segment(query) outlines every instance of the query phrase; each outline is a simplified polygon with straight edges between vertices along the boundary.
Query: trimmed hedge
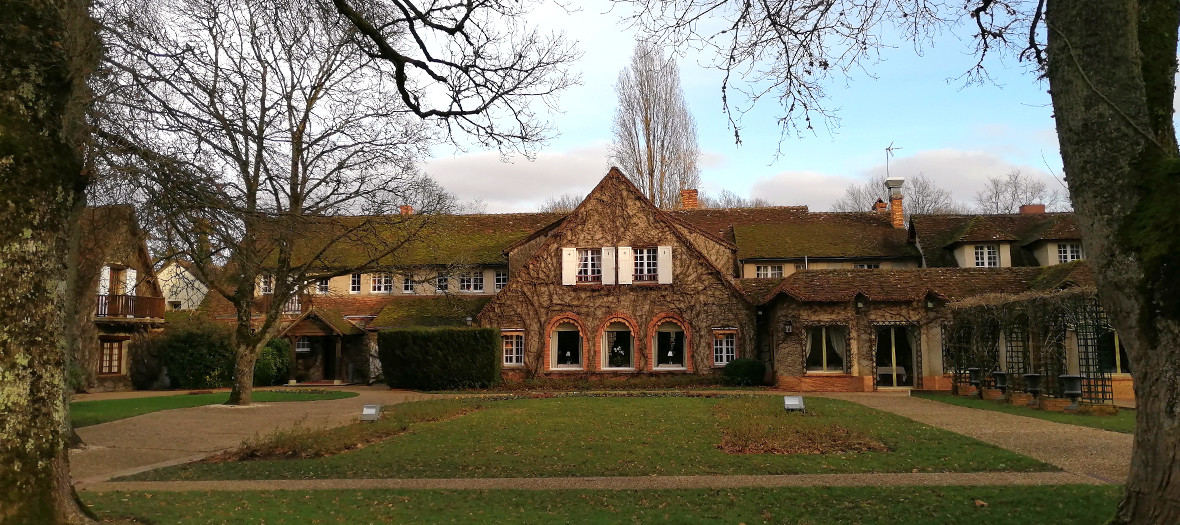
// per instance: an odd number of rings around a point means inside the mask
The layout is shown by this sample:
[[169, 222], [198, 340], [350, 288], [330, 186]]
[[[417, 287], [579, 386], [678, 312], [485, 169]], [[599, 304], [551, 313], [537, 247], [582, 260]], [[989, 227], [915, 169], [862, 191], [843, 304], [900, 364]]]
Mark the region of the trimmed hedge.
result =
[[723, 375], [729, 384], [737, 386], [750, 386], [761, 385], [764, 380], [766, 369], [765, 363], [756, 359], [744, 358], [740, 358], [732, 361], [725, 366], [723, 370]]
[[418, 328], [380, 332], [378, 336], [378, 354], [387, 384], [392, 388], [402, 388], [418, 390], [444, 390], [488, 387], [500, 380], [500, 359], [501, 343], [499, 331], [491, 328]]
[[234, 368], [234, 355], [229, 332], [225, 327], [207, 322], [202, 323], [189, 323], [169, 329], [157, 342], [157, 347], [161, 360], [166, 368], [171, 387], [181, 389], [199, 389], [231, 386]]

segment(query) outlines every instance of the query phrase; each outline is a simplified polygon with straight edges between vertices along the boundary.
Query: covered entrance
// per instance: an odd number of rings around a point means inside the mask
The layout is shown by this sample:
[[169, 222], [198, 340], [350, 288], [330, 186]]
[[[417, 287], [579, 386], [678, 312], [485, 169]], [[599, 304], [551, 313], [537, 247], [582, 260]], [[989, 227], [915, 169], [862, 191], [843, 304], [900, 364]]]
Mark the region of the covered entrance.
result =
[[351, 383], [357, 381], [360, 374], [359, 366], [367, 366], [367, 361], [352, 359], [350, 350], [363, 335], [363, 330], [333, 311], [313, 307], [295, 320], [282, 334], [291, 342], [289, 379], [302, 383], [311, 382]]

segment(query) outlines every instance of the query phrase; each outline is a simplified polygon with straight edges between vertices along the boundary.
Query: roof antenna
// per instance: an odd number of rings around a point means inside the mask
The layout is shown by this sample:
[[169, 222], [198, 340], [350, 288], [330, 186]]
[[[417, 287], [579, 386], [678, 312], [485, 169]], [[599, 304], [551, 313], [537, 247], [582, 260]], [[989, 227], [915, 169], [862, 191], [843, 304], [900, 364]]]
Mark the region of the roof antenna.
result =
[[894, 147], [892, 140], [890, 144], [885, 150], [886, 156], [886, 178], [890, 178], [889, 163], [890, 159], [894, 154], [894, 150], [904, 149], [901, 147]]

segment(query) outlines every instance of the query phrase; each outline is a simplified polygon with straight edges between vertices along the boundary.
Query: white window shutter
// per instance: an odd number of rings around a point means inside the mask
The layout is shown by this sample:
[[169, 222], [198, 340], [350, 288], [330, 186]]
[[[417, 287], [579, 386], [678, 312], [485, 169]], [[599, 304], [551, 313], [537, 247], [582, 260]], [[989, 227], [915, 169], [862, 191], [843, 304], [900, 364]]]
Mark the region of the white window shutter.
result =
[[602, 284], [607, 285], [615, 285], [616, 247], [602, 247]]
[[137, 270], [129, 268], [125, 270], [124, 295], [132, 296], [136, 295], [135, 290], [137, 279]]
[[572, 285], [576, 284], [576, 278], [578, 266], [577, 252], [576, 248], [562, 248], [562, 285]]
[[659, 284], [672, 284], [672, 246], [658, 246], [658, 259], [657, 263], [658, 279]]
[[109, 295], [110, 291], [110, 266], [103, 266], [100, 271], [98, 289], [98, 295]]
[[633, 251], [631, 247], [618, 247], [617, 254], [618, 278], [617, 282], [621, 285], [629, 285], [633, 283], [634, 259]]

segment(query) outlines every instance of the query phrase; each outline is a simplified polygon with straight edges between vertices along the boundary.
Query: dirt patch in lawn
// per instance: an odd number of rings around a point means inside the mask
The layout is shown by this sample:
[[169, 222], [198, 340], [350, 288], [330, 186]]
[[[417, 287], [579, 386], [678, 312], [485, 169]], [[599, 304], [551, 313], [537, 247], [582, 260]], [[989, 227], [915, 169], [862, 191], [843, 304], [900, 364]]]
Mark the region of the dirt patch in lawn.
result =
[[732, 454], [831, 454], [861, 452], [887, 452], [891, 449], [867, 433], [859, 430], [849, 428], [825, 418], [822, 414], [813, 410], [806, 413], [787, 412], [779, 408], [752, 400], [740, 399], [729, 399], [712, 407], [721, 434], [720, 450]]

